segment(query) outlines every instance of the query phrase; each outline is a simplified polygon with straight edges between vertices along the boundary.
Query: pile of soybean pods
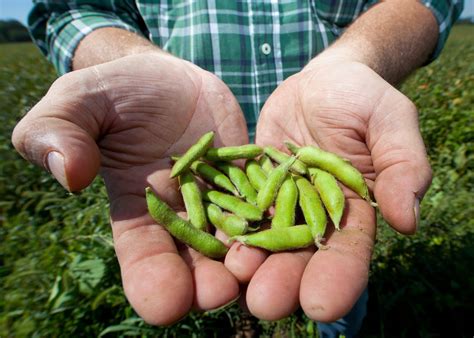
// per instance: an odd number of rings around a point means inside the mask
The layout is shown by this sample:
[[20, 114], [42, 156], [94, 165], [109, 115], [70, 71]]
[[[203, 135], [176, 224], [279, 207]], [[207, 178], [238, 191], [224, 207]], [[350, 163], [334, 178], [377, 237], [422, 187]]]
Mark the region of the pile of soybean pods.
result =
[[[228, 249], [222, 242], [206, 231], [209, 223], [230, 237], [229, 242], [238, 241], [246, 245], [259, 247], [275, 252], [307, 247], [314, 244], [321, 248], [329, 217], [337, 230], [344, 211], [345, 198], [337, 180], [370, 202], [369, 192], [362, 174], [346, 160], [333, 153], [327, 152], [313, 146], [298, 147], [288, 142], [284, 143], [293, 155], [293, 157], [272, 147], [263, 148], [253, 144], [231, 147], [213, 148], [214, 132], [205, 133], [183, 156], [171, 158], [176, 161], [172, 168], [170, 178], [178, 177], [183, 198], [189, 221], [180, 217], [164, 202], [157, 197], [150, 188], [146, 188], [146, 198], [150, 215], [177, 239], [208, 257], [220, 258], [226, 255]], [[194, 175], [199, 177], [216, 189], [201, 191]], [[298, 203], [306, 224], [295, 225], [296, 213]], [[246, 158], [245, 171], [230, 161]], [[259, 231], [260, 225], [271, 222], [271, 228]], [[269, 210], [274, 204], [273, 217], [269, 217]]]

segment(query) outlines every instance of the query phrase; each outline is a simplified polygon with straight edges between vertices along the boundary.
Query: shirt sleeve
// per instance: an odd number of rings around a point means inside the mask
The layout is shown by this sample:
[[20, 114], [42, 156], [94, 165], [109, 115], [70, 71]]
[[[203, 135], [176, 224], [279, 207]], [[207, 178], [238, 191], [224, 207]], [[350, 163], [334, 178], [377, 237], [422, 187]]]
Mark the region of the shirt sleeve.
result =
[[75, 50], [82, 39], [94, 30], [104, 27], [115, 27], [124, 29], [145, 36], [149, 34], [134, 1], [121, 0], [101, 1], [86, 1], [82, 0], [72, 1], [64, 1], [44, 0], [42, 1], [34, 1], [33, 7], [28, 16], [28, 26], [32, 39], [46, 57], [52, 62], [59, 74], [63, 74], [72, 70], [72, 60]]
[[459, 17], [463, 9], [464, 5], [464, 0], [422, 0], [422, 2], [427, 8], [431, 10], [435, 17], [437, 21], [439, 29], [439, 33], [438, 40], [436, 47], [433, 53], [427, 63], [431, 62], [437, 58], [441, 52], [444, 46], [447, 39], [452, 26]]

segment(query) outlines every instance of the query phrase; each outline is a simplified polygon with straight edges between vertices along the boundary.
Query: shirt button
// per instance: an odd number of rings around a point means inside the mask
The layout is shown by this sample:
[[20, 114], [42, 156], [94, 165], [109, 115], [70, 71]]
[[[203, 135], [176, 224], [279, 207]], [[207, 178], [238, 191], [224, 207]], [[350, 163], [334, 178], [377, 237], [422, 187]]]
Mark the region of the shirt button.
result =
[[270, 54], [272, 49], [271, 48], [270, 44], [266, 43], [263, 43], [260, 47], [261, 51], [264, 55], [268, 55]]

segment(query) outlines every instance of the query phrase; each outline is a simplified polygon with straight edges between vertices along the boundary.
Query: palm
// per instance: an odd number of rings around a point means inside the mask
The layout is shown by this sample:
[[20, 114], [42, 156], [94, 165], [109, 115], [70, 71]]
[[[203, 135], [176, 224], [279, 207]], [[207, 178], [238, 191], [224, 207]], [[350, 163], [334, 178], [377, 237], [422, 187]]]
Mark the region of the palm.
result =
[[169, 324], [184, 316], [192, 307], [203, 310], [216, 308], [237, 297], [239, 292], [237, 281], [221, 262], [211, 260], [186, 247], [176, 246], [170, 235], [148, 216], [144, 195], [146, 186], [152, 186], [157, 193], [177, 211], [184, 211], [176, 181], [169, 179], [171, 163], [169, 156], [182, 153], [203, 134], [211, 130], [216, 132], [215, 145], [234, 145], [248, 142], [246, 126], [241, 110], [227, 87], [215, 76], [189, 63], [165, 54], [150, 53], [126, 57], [118, 60], [68, 74], [57, 81], [45, 97], [16, 127], [13, 140], [19, 151], [41, 164], [52, 149], [64, 156], [68, 189], [73, 191], [83, 189], [95, 176], [99, 167], [110, 198], [111, 218], [116, 252], [120, 263], [125, 292], [137, 312], [150, 323]]
[[[272, 144], [283, 149], [283, 141], [290, 140], [301, 145], [315, 145], [349, 159], [364, 175], [369, 185], [373, 188], [376, 175], [373, 158], [380, 162], [396, 163], [392, 151], [385, 149], [385, 154], [376, 154], [390, 145], [380, 145], [378, 132], [384, 132], [371, 128], [369, 121], [373, 112], [384, 95], [394, 89], [375, 74], [357, 65], [343, 65], [325, 72], [311, 73], [302, 72], [286, 80], [272, 95], [263, 108], [257, 127], [257, 143], [264, 145]], [[293, 310], [300, 304], [308, 315], [314, 319], [323, 321], [334, 320], [345, 314], [355, 302], [367, 283], [369, 264], [375, 236], [375, 221], [374, 212], [370, 205], [360, 198], [352, 191], [345, 189], [347, 200], [341, 232], [328, 231], [326, 237], [330, 250], [318, 250], [314, 255], [307, 251], [291, 257], [276, 257], [261, 266], [249, 286], [247, 299], [249, 306], [254, 312], [267, 314], [268, 319], [278, 318]], [[289, 302], [293, 308], [275, 306], [273, 313], [265, 307], [265, 298], [282, 293], [297, 299]], [[292, 269], [298, 277], [290, 285], [285, 276]], [[265, 284], [274, 286], [270, 290]], [[383, 170], [379, 164], [378, 170]]]
[[[125, 290], [134, 307], [150, 322], [167, 322], [175, 320], [188, 311], [191, 304], [197, 309], [210, 309], [223, 305], [238, 295], [238, 284], [220, 262], [210, 261], [188, 248], [179, 248], [180, 258], [168, 233], [152, 221], [147, 214], [143, 195], [145, 186], [150, 185], [171, 205], [178, 211], [184, 210], [175, 180], [169, 180], [170, 156], [183, 153], [203, 134], [211, 130], [216, 131], [216, 144], [238, 144], [247, 143], [247, 132], [241, 111], [227, 87], [214, 76], [180, 60], [169, 58], [165, 67], [159, 64], [160, 60], [150, 60], [150, 67], [139, 69], [130, 76], [124, 75], [124, 81], [112, 84], [115, 95], [111, 97], [113, 107], [107, 131], [98, 144], [102, 155], [102, 174], [105, 180], [111, 201], [111, 213], [117, 254], [121, 263]], [[108, 75], [105, 69], [103, 76], [109, 79], [121, 78], [121, 74]], [[112, 72], [120, 72], [120, 68], [113, 67]], [[214, 294], [215, 289], [224, 290], [219, 294]], [[161, 290], [157, 294], [151, 290]]]

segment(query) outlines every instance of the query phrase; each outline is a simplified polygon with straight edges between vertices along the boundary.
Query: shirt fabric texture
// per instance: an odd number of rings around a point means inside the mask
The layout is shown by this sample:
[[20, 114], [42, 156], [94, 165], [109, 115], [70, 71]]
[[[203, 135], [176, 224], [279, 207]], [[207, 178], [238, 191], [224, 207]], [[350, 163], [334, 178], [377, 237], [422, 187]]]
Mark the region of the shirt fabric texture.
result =
[[[81, 0], [69, 1], [45, 0], [35, 2], [28, 19], [30, 33], [35, 43], [54, 65], [60, 75], [71, 71], [72, 57], [80, 41], [91, 32], [101, 27], [118, 27], [144, 36], [166, 51], [191, 62], [215, 74], [227, 84], [239, 102], [247, 122], [250, 138], [253, 139], [259, 112], [268, 97], [283, 80], [302, 69], [312, 58], [326, 48], [343, 33], [344, 29], [365, 11], [376, 4], [377, 0], [241, 0], [232, 1], [214, 0], [163, 1], [155, 0], [109, 0], [105, 1]], [[432, 11], [439, 25], [439, 39], [431, 61], [441, 52], [452, 25], [463, 9], [463, 0], [422, 0], [423, 4]]]

